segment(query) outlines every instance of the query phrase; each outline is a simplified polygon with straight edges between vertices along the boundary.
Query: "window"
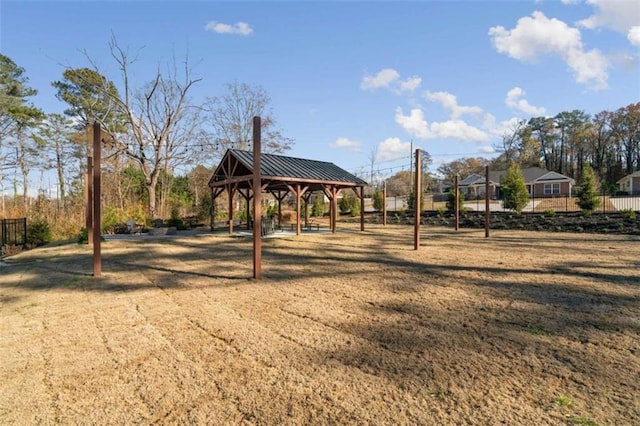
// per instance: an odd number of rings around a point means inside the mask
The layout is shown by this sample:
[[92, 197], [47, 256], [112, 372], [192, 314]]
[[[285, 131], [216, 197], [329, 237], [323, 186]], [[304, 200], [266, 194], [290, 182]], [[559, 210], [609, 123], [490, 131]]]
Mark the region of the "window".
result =
[[548, 184], [544, 184], [544, 194], [547, 195], [556, 195], [560, 194], [560, 184], [558, 183], [552, 183]]

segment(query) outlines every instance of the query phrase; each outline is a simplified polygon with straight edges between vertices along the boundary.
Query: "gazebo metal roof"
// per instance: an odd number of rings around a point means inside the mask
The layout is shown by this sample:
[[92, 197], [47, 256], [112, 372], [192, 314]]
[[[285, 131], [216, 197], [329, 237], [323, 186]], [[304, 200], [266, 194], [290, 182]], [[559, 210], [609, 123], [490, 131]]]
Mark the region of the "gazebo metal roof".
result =
[[[266, 191], [286, 190], [289, 184], [302, 184], [308, 187], [309, 191], [319, 191], [329, 185], [339, 188], [359, 187], [366, 186], [367, 182], [339, 167], [333, 163], [264, 153], [261, 157], [261, 172], [263, 184]], [[253, 152], [244, 150], [228, 149], [209, 181], [209, 186], [213, 188], [235, 183], [239, 189], [250, 188], [253, 165]]]

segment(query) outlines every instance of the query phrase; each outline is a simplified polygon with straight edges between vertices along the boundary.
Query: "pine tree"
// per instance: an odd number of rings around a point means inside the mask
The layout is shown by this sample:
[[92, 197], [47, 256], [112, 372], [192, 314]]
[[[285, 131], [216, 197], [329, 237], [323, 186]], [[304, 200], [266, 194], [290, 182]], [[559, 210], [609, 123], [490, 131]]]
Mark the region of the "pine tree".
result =
[[[447, 194], [446, 210], [452, 213], [455, 212], [455, 189], [451, 188]], [[462, 212], [464, 204], [464, 193], [460, 191], [458, 193], [458, 206], [459, 212]]]
[[378, 189], [374, 192], [373, 197], [373, 206], [375, 210], [379, 211], [383, 210], [384, 203], [385, 201], [383, 197], [383, 191], [379, 189]]
[[529, 201], [529, 195], [523, 175], [519, 165], [517, 163], [513, 163], [508, 169], [501, 182], [501, 186], [503, 194], [503, 208], [513, 210], [517, 213], [520, 214]]
[[597, 184], [595, 175], [591, 166], [587, 163], [584, 167], [577, 194], [578, 200], [577, 204], [584, 212], [589, 213], [595, 210], [599, 206], [601, 201], [597, 192]]

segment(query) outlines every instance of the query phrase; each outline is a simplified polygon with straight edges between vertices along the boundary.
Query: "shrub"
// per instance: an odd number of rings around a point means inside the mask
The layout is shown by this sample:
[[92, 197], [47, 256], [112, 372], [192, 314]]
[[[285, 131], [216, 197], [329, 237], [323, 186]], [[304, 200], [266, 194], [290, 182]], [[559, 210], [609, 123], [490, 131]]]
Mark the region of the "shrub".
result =
[[171, 212], [171, 216], [169, 220], [167, 222], [167, 226], [172, 227], [176, 227], [176, 229], [181, 230], [186, 230], [187, 228], [186, 224], [184, 222], [180, 217], [178, 208], [172, 208]]
[[437, 213], [439, 217], [444, 217], [445, 213], [446, 213], [447, 209], [443, 207], [439, 207], [437, 210]]
[[325, 211], [324, 199], [324, 195], [322, 194], [316, 194], [312, 206], [311, 212], [311, 216], [316, 217], [322, 217]]
[[342, 198], [340, 199], [339, 204], [339, 208], [342, 213], [346, 213], [349, 212], [351, 216], [356, 216], [360, 214], [360, 202], [359, 198], [354, 195], [356, 194], [344, 194]]
[[88, 230], [86, 227], [82, 227], [77, 237], [77, 243], [80, 244], [84, 244], [88, 243]]
[[529, 195], [523, 175], [519, 165], [517, 163], [513, 163], [508, 169], [502, 180], [501, 184], [503, 193], [503, 205], [505, 209], [509, 209], [514, 211], [519, 215], [529, 202]]
[[127, 224], [125, 223], [119, 222], [117, 223], [113, 223], [108, 226], [103, 226], [102, 231], [102, 233], [108, 235], [121, 234], [125, 234], [129, 233], [129, 228]]
[[[448, 196], [446, 204], [446, 210], [450, 212], [455, 212], [455, 191], [456, 190], [452, 189], [447, 193]], [[458, 194], [458, 206], [459, 212], [462, 212], [464, 203], [464, 195], [463, 193], [459, 191]]]
[[629, 208], [630, 209], [625, 209], [621, 211], [622, 216], [628, 219], [636, 219], [636, 213], [633, 209]]
[[385, 201], [383, 195], [384, 195], [382, 190], [378, 189], [376, 189], [373, 195], [373, 206], [375, 210], [379, 211], [383, 210]]
[[31, 246], [39, 246], [50, 242], [52, 238], [52, 234], [49, 223], [45, 219], [41, 218], [37, 218], [31, 221], [30, 221], [27, 227], [27, 243]]
[[601, 201], [597, 192], [597, 184], [595, 175], [590, 165], [588, 163], [584, 166], [579, 188], [577, 194], [578, 201], [577, 202], [578, 206], [585, 212], [592, 212], [599, 206]]
[[112, 230], [116, 227], [115, 225], [123, 222], [123, 220], [116, 209], [112, 207], [106, 207], [102, 216], [102, 225], [101, 229], [102, 233], [107, 234], [111, 234], [116, 233]]
[[543, 216], [546, 217], [555, 217], [556, 215], [556, 211], [553, 209], [548, 209], [543, 212]]

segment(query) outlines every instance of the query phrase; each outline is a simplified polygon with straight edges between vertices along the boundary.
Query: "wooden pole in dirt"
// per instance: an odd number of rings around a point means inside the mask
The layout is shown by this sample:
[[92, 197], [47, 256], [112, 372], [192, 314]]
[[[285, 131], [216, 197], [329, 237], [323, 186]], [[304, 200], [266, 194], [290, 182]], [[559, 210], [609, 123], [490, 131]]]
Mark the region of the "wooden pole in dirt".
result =
[[456, 174], [454, 180], [454, 188], [455, 186], [454, 193], [454, 202], [455, 222], [455, 230], [458, 231], [459, 229], [459, 179], [459, 175]]
[[414, 190], [414, 204], [415, 208], [414, 227], [414, 250], [418, 250], [420, 245], [420, 231], [421, 209], [421, 173], [421, 153], [420, 149], [416, 149], [415, 177]]
[[92, 156], [88, 156], [87, 159], [86, 189], [86, 219], [87, 241], [89, 245], [93, 245], [93, 176], [93, 161]]
[[485, 238], [489, 238], [490, 230], [489, 232], [490, 214], [490, 204], [489, 191], [490, 187], [489, 180], [489, 166], [485, 166]]
[[365, 208], [364, 197], [364, 187], [362, 186], [359, 191], [360, 205], [360, 229], [361, 231], [365, 231], [365, 227], [364, 212]]
[[93, 277], [101, 277], [101, 169], [101, 128], [99, 123], [95, 122], [93, 126], [93, 155], [94, 159], [93, 172], [93, 256]]
[[383, 183], [383, 226], [386, 226], [387, 222], [386, 200], [387, 195], [386, 188], [386, 179]]
[[261, 194], [262, 190], [261, 167], [261, 119], [258, 115], [253, 118], [253, 177], [252, 181], [253, 191], [254, 214], [253, 223], [253, 278], [259, 280], [262, 278], [261, 257], [261, 244], [262, 240], [261, 229]]

